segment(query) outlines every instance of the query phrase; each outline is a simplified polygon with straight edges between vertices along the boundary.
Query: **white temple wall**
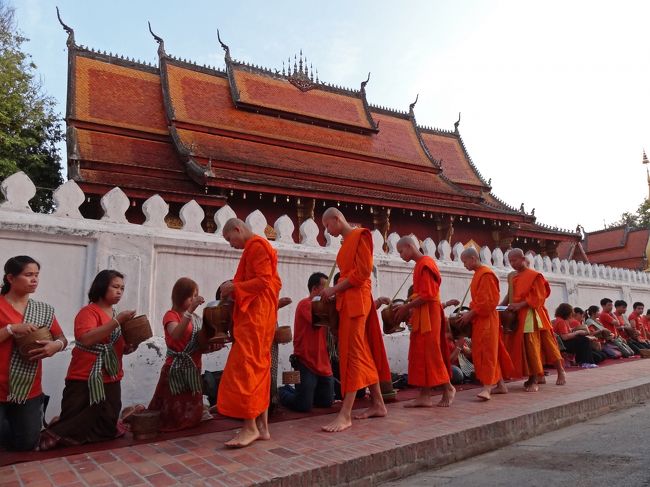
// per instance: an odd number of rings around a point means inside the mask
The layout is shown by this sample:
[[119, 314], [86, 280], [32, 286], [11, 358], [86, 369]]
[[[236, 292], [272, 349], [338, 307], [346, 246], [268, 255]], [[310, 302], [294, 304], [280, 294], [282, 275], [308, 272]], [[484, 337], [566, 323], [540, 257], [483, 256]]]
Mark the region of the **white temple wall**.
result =
[[[57, 190], [57, 209], [54, 214], [37, 214], [28, 209], [27, 203], [33, 195], [33, 184], [23, 173], [16, 173], [1, 184], [6, 201], [0, 205], [0, 264], [15, 255], [28, 254], [41, 262], [41, 280], [35, 298], [55, 305], [57, 317], [69, 341], [73, 340], [73, 321], [78, 310], [87, 303], [86, 293], [96, 273], [105, 268], [117, 269], [126, 275], [126, 290], [119, 309], [133, 309], [149, 317], [155, 336], [124, 360], [125, 375], [122, 385], [123, 404], [148, 403], [153, 393], [165, 353], [161, 316], [169, 308], [172, 285], [179, 277], [186, 276], [195, 280], [207, 301], [212, 300], [219, 284], [234, 275], [241, 251], [231, 249], [220, 233], [223, 223], [234, 213], [227, 206], [215, 215], [218, 230], [215, 234], [208, 234], [199, 229], [204, 214], [195, 202], [188, 203], [181, 212], [184, 230], [169, 229], [163, 222], [167, 206], [161, 198], [152, 197], [145, 211], [147, 222], [142, 225], [125, 223], [124, 215], [129, 200], [118, 188], [109, 192], [102, 201], [105, 212], [103, 220], [83, 219], [76, 210], [85, 197], [75, 182], [69, 181]], [[552, 294], [546, 304], [551, 313], [560, 302], [567, 302], [584, 307], [598, 303], [602, 297], [626, 300], [629, 305], [638, 300], [650, 305], [650, 274], [556, 260], [552, 261], [529, 255], [533, 267], [543, 272], [551, 284]], [[301, 243], [293, 242], [290, 237], [294, 224], [285, 216], [273, 224], [278, 237], [272, 244], [278, 250], [279, 270], [283, 283], [281, 295], [291, 297], [294, 303], [279, 311], [278, 324], [292, 325], [296, 303], [307, 295], [306, 281], [312, 272], [319, 271], [329, 274], [341, 241], [327, 236], [328, 246], [320, 247], [315, 240], [318, 229], [310, 219], [300, 227]], [[394, 248], [398, 235], [392, 234], [388, 237], [389, 253], [381, 251], [382, 236], [374, 231], [376, 272], [373, 276], [373, 295], [393, 297], [411, 271], [412, 265], [402, 262]], [[428, 238], [423, 244], [424, 251], [437, 259], [443, 277], [442, 300], [464, 298], [471, 276], [457, 259], [463, 244], [434, 243]], [[69, 350], [44, 361], [44, 391], [52, 397], [48, 417], [58, 413], [65, 375], [70, 358]], [[392, 370], [403, 374], [407, 369], [408, 333], [384, 337]], [[484, 262], [492, 266], [501, 279], [502, 296], [506, 293], [508, 268], [500, 251], [483, 248], [481, 254]], [[203, 356], [204, 368], [211, 370], [223, 369], [228, 349]], [[261, 211], [248, 215], [237, 215], [249, 222], [257, 233], [263, 233], [266, 223]], [[280, 345], [280, 371], [288, 369], [292, 345]], [[405, 299], [411, 278], [397, 295]]]

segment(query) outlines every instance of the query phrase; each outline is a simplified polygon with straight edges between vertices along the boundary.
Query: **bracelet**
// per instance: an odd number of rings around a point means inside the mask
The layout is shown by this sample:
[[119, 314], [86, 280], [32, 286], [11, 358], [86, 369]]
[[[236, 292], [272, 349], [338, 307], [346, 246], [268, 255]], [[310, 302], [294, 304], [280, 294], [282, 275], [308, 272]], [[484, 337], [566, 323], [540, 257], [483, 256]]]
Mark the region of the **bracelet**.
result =
[[14, 336], [14, 333], [12, 329], [12, 325], [10, 324], [9, 323], [6, 327], [7, 331], [10, 336]]
[[61, 348], [60, 348], [59, 352], [63, 351], [65, 348], [65, 344], [62, 340], [57, 338], [53, 341], [58, 342], [61, 344]]

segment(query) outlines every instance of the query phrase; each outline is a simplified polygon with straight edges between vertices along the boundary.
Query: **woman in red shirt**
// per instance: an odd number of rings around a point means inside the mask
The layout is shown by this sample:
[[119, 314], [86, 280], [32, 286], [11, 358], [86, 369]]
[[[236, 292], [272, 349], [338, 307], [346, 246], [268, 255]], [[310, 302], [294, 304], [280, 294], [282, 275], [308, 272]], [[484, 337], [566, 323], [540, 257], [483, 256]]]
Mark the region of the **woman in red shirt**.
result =
[[[205, 301], [198, 293], [198, 284], [189, 278], [180, 278], [175, 284], [172, 290], [172, 308], [166, 312], [163, 318], [164, 335], [167, 347], [167, 354], [156, 390], [149, 406], [149, 410], [160, 410], [160, 431], [175, 431], [196, 426], [200, 423], [203, 413], [203, 399], [201, 379], [201, 352], [198, 345], [198, 333], [201, 328], [201, 319], [194, 314], [195, 309]], [[223, 345], [217, 344], [210, 347], [209, 352], [220, 349]]]
[[120, 382], [123, 376], [122, 357], [124, 353], [130, 353], [135, 349], [127, 348], [121, 334], [121, 325], [135, 316], [134, 310], [124, 311], [118, 314], [113, 308], [120, 300], [124, 291], [124, 275], [114, 270], [103, 270], [95, 278], [88, 293], [89, 304], [80, 310], [75, 319], [74, 327], [75, 337], [75, 344], [65, 383], [61, 405], [61, 414], [59, 420], [52, 424], [41, 436], [40, 449], [46, 450], [58, 445], [75, 445], [112, 439], [119, 435], [117, 424], [121, 408], [121, 395]]
[[[30, 299], [30, 295], [36, 291], [39, 279], [40, 265], [33, 258], [26, 256], [11, 257], [5, 264], [3, 281], [0, 298], [0, 445], [12, 450], [26, 451], [32, 450], [37, 446], [42, 423], [43, 409], [43, 395], [41, 386], [42, 366], [41, 359], [49, 357], [62, 350], [67, 346], [67, 341], [54, 315], [54, 308], [47, 304]], [[48, 327], [53, 337], [53, 341], [38, 341], [39, 347], [30, 352], [30, 357], [27, 361], [18, 352], [14, 339], [25, 335], [41, 327]]]
[[566, 348], [567, 352], [575, 354], [577, 362], [584, 368], [593, 368], [598, 367], [594, 362], [589, 337], [589, 332], [582, 329], [572, 330], [569, 323], [573, 310], [572, 306], [567, 303], [562, 303], [557, 308], [555, 312], [555, 319], [553, 323], [553, 329], [561, 338]]

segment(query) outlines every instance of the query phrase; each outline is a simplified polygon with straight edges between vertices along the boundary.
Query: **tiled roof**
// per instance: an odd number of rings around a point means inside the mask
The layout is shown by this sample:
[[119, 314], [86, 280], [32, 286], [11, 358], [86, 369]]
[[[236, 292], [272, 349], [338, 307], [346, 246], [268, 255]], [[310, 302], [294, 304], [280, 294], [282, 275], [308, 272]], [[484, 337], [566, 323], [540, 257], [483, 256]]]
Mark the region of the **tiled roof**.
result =
[[[430, 167], [432, 163], [420, 145], [413, 127], [408, 119], [373, 113], [373, 118], [380, 123], [380, 133], [368, 135], [342, 131], [281, 118], [265, 116], [238, 109], [233, 102], [227, 77], [209, 74], [179, 66], [172, 61], [167, 60], [164, 64], [165, 74], [168, 85], [168, 95], [175, 121], [199, 126], [208, 129], [217, 129], [234, 133], [267, 138], [283, 145], [298, 144], [326, 150], [354, 154], [365, 157]], [[301, 93], [298, 89], [290, 85], [289, 88]]]
[[160, 76], [147, 71], [130, 68], [80, 55], [74, 58], [75, 67], [72, 93], [68, 95], [73, 97], [72, 110], [68, 113], [68, 117], [77, 120], [157, 134], [168, 134], [161, 87]]
[[472, 166], [465, 153], [458, 137], [452, 134], [442, 134], [434, 133], [430, 131], [422, 130], [422, 137], [432, 157], [438, 160], [442, 160], [443, 173], [454, 183], [476, 186], [478, 188], [482, 188], [487, 186], [480, 178]]
[[258, 107], [315, 119], [325, 122], [330, 122], [368, 130], [374, 129], [367, 117], [363, 101], [359, 95], [353, 96], [339, 92], [319, 89], [317, 86], [309, 91], [300, 91], [285, 78], [280, 76], [274, 77], [231, 64], [236, 88], [233, 98], [240, 104], [245, 104], [251, 107]]

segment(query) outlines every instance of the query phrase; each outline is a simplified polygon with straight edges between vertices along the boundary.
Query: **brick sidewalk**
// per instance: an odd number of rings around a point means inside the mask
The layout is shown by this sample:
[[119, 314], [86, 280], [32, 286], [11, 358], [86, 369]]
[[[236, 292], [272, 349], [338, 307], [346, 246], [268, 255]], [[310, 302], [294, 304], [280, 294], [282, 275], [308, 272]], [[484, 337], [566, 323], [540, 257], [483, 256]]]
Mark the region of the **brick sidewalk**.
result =
[[401, 404], [390, 404], [388, 418], [356, 421], [351, 430], [337, 434], [320, 433], [319, 427], [330, 419], [328, 415], [272, 424], [272, 441], [258, 442], [244, 450], [225, 450], [221, 444], [232, 436], [232, 432], [214, 433], [162, 442], [22, 464], [0, 468], [0, 486], [87, 486], [120, 485], [124, 486], [149, 485], [248, 485], [319, 486], [346, 483], [367, 485], [409, 474], [421, 469], [452, 462], [596, 416], [650, 398], [650, 359], [637, 361], [568, 374], [569, 384], [563, 387], [554, 386], [553, 379], [536, 394], [524, 393], [520, 383], [510, 384], [511, 393], [486, 403], [475, 401], [476, 390], [459, 392], [452, 408], [404, 409]]

